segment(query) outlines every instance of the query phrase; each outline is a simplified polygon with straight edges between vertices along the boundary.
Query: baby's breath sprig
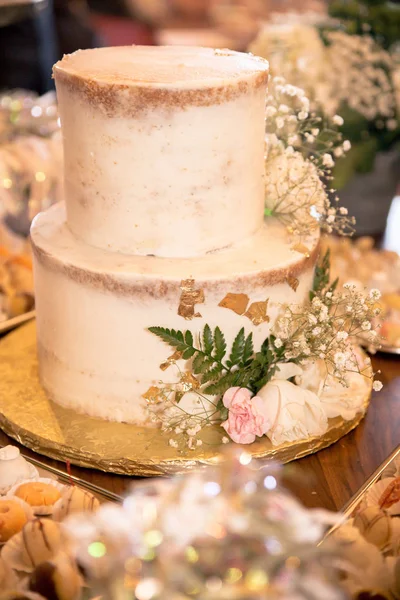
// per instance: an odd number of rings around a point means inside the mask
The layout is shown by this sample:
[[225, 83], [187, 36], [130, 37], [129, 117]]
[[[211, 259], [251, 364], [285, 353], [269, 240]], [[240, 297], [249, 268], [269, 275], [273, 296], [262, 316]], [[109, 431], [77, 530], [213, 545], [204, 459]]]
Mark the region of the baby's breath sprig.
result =
[[341, 291], [337, 291], [337, 281], [329, 284], [325, 273], [329, 268], [329, 256], [326, 255], [319, 270], [317, 270], [314, 287], [310, 294], [311, 304], [304, 308], [290, 306], [286, 308], [283, 316], [278, 319], [274, 331], [276, 336], [275, 345], [283, 347], [286, 361], [294, 361], [302, 364], [310, 361], [323, 360], [326, 366], [326, 372], [344, 386], [348, 386], [347, 374], [353, 372], [371, 377], [370, 361], [363, 365], [360, 364], [359, 356], [353, 343], [362, 338], [372, 345], [378, 344], [378, 335], [373, 326], [381, 311], [378, 303], [381, 293], [374, 288], [367, 294], [358, 290], [354, 284], [346, 283]]
[[305, 89], [311, 107], [319, 113], [332, 117], [337, 113], [352, 111], [379, 129], [393, 132], [400, 127], [398, 75], [398, 54], [394, 46], [389, 53], [378, 45], [370, 34], [356, 35], [337, 29], [333, 23], [333, 31], [327, 22], [319, 32], [315, 24], [296, 21], [288, 36], [287, 27], [277, 28], [266, 23], [250, 47], [251, 53], [268, 58], [272, 74], [282, 75], [287, 79]]
[[[354, 231], [354, 218], [348, 216], [347, 208], [337, 206], [338, 198], [330, 186], [335, 159], [344, 155], [351, 147], [350, 142], [342, 139], [342, 135], [338, 129], [343, 123], [343, 119], [337, 114], [331, 119], [325, 119], [310, 111], [310, 102], [302, 89], [289, 84], [281, 77], [275, 77], [271, 80], [266, 109], [265, 203], [267, 216], [275, 216], [294, 234], [300, 236], [307, 235], [311, 229], [319, 227], [329, 233], [335, 232], [344, 235], [351, 235]], [[334, 204], [329, 200], [334, 197]]]
[[[187, 382], [187, 373], [183, 373], [176, 364], [181, 378], [177, 383], [169, 383], [159, 382], [158, 401], [147, 400], [147, 411], [150, 421], [156, 423], [162, 431], [169, 435], [169, 445], [174, 448], [193, 450], [203, 445], [203, 440], [199, 437], [199, 433], [216, 422], [220, 422], [225, 415], [217, 405], [218, 400], [204, 394], [194, 385]], [[184, 393], [189, 394], [189, 403], [184, 402]]]
[[331, 94], [334, 98], [338, 110], [345, 105], [360, 114], [369, 122], [375, 122], [378, 128], [385, 129], [392, 131], [399, 127], [398, 114], [396, 118], [396, 91], [394, 79], [396, 68], [395, 57], [379, 46], [370, 35], [350, 35], [342, 31], [328, 31], [324, 33], [327, 43], [326, 71]]

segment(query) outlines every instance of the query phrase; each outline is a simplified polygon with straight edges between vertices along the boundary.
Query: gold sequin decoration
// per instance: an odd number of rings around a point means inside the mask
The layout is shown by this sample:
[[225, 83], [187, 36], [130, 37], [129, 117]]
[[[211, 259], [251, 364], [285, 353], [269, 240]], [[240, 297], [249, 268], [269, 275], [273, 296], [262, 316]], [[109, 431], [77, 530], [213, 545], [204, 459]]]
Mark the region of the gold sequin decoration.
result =
[[294, 245], [291, 248], [292, 250], [300, 253], [305, 255], [306, 259], [310, 257], [310, 250], [303, 244], [299, 243]]
[[265, 322], [269, 322], [271, 320], [267, 314], [268, 299], [265, 301], [253, 302], [249, 307], [244, 316], [248, 317], [254, 325], [259, 325]]
[[164, 397], [162, 389], [156, 386], [151, 386], [143, 395], [142, 393], [143, 398], [145, 398], [148, 403], [159, 403], [163, 401]]
[[183, 317], [187, 320], [190, 320], [196, 317], [201, 317], [200, 313], [195, 311], [195, 305], [199, 303], [204, 303], [205, 299], [203, 289], [195, 289], [195, 280], [193, 279], [181, 280], [181, 291], [180, 301], [178, 309], [178, 315]]
[[194, 375], [190, 372], [186, 372], [181, 375], [180, 381], [182, 385], [182, 391], [186, 392], [190, 391], [194, 388], [196, 390], [200, 388], [200, 383]]
[[287, 281], [288, 285], [292, 288], [292, 290], [296, 292], [297, 289], [299, 284], [299, 280], [298, 279], [291, 276], [289, 276], [287, 277]]
[[171, 365], [176, 363], [176, 361], [181, 359], [182, 358], [182, 354], [181, 352], [177, 350], [163, 363], [160, 365], [160, 369], [164, 371], [170, 367]]
[[243, 315], [246, 311], [247, 306], [249, 301], [249, 297], [245, 294], [239, 293], [227, 293], [223, 299], [219, 304], [219, 306], [229, 309], [239, 315]]

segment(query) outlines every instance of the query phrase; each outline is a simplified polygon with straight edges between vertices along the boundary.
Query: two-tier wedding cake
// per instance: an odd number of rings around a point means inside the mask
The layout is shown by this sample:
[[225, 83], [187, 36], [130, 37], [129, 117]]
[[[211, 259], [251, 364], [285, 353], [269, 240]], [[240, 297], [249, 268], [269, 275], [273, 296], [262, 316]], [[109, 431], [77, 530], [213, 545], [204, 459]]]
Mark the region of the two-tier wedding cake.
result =
[[313, 144], [320, 130], [303, 91], [276, 77], [268, 84], [268, 62], [248, 54], [200, 48], [139, 46], [84, 50], [64, 57], [54, 68], [64, 144], [65, 202], [37, 216], [30, 231], [34, 253], [39, 379], [50, 400], [77, 413], [129, 424], [121, 436], [141, 425], [162, 429], [151, 434], [173, 453], [230, 442], [250, 444], [266, 436], [263, 453], [307, 440], [302, 453], [330, 444], [357, 424], [366, 410], [373, 372], [355, 342], [359, 333], [372, 340], [379, 292], [364, 293], [349, 284], [341, 292], [330, 281], [328, 255], [317, 266], [321, 227], [343, 231], [352, 221], [344, 208], [330, 205], [323, 179], [329, 180], [333, 149], [301, 151], [301, 144]]
[[207, 324], [221, 327], [230, 343], [241, 326], [253, 333], [255, 345], [263, 343], [282, 303], [301, 303], [308, 298], [318, 251], [318, 233], [309, 240], [307, 255], [292, 249], [284, 226], [272, 219], [264, 224], [264, 173], [265, 103], [269, 63], [247, 54], [199, 48], [121, 47], [79, 51], [62, 59], [54, 68], [64, 141], [66, 202], [38, 215], [32, 228], [35, 269], [39, 364], [42, 385], [55, 402], [90, 415], [118, 421], [144, 422], [144, 394], [161, 379], [160, 365], [165, 359], [165, 344], [147, 330], [153, 325], [199, 331]]

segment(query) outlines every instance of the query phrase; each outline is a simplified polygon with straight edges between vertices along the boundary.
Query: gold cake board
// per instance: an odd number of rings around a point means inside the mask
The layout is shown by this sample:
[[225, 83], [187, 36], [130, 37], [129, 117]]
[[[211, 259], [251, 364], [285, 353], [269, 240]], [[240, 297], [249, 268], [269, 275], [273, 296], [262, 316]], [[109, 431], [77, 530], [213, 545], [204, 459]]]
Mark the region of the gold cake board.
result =
[[[47, 398], [39, 383], [37, 367], [35, 322], [30, 322], [0, 340], [0, 426], [4, 432], [25, 446], [40, 454], [62, 461], [69, 461], [76, 465], [124, 475], [147, 476], [166, 475], [184, 472], [195, 467], [218, 463], [221, 457], [219, 452], [223, 431], [219, 426], [208, 427], [203, 438], [203, 445], [193, 450], [180, 451], [168, 445], [169, 436], [159, 430], [121, 423], [113, 423], [83, 415], [57, 405]], [[363, 384], [357, 393], [363, 394], [365, 410], [349, 422], [339, 418], [329, 420], [329, 430], [321, 437], [275, 446], [265, 437], [243, 448], [255, 458], [272, 459], [284, 463], [309, 455], [334, 443], [357, 426], [362, 419], [369, 404], [370, 390]]]

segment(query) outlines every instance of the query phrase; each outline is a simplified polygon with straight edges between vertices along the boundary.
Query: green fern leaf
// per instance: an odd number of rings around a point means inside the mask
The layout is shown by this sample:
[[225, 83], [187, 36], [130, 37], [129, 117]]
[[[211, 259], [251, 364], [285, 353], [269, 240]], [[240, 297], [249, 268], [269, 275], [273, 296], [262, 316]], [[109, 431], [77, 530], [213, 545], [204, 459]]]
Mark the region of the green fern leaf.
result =
[[309, 295], [311, 301], [314, 297], [322, 292], [329, 285], [330, 277], [330, 249], [328, 249], [325, 254], [319, 262], [316, 267], [314, 277], [312, 289]]
[[218, 378], [218, 377], [221, 373], [223, 369], [222, 365], [218, 363], [214, 366], [208, 371], [202, 375], [201, 381], [202, 385], [203, 385]]
[[273, 365], [272, 367], [268, 369], [261, 379], [258, 379], [260, 380], [254, 382], [254, 389], [255, 393], [256, 393], [266, 385], [272, 378], [278, 369], [277, 365]]
[[196, 353], [196, 349], [192, 347], [189, 347], [183, 352], [182, 357], [184, 360], [188, 360], [189, 359]]
[[193, 336], [190, 330], [187, 330], [185, 333], [185, 341], [188, 346], [192, 346], [193, 348]]
[[203, 330], [203, 343], [204, 347], [203, 349], [205, 354], [210, 355], [212, 355], [211, 354], [213, 350], [213, 338], [212, 334], [211, 329], [208, 324], [206, 324]]
[[205, 357], [205, 358], [202, 363], [199, 370], [200, 374], [206, 374], [210, 370], [214, 363], [214, 359]]
[[176, 348], [180, 351], [183, 351], [188, 347], [184, 340], [183, 332], [161, 327], [150, 327], [149, 331], [154, 334], [160, 338], [166, 343], [171, 346]]
[[204, 391], [206, 394], [215, 395], [223, 394], [231, 387], [235, 384], [236, 378], [235, 373], [229, 372], [217, 381], [206, 387]]
[[243, 352], [242, 363], [244, 364], [252, 358], [254, 353], [253, 340], [252, 333], [250, 333], [247, 337], [244, 346]]
[[216, 327], [214, 331], [214, 344], [215, 348], [214, 357], [216, 361], [222, 361], [226, 353], [226, 343], [225, 338], [222, 332], [219, 327]]
[[263, 343], [261, 347], [261, 354], [266, 354], [267, 351], [269, 347], [269, 338], [266, 338]]
[[243, 326], [236, 336], [235, 340], [234, 340], [229, 358], [229, 367], [236, 366], [234, 365], [239, 365], [243, 357], [245, 345], [245, 332]]
[[266, 354], [266, 359], [267, 363], [272, 363], [274, 360], [274, 352], [273, 354], [272, 350], [268, 350]]
[[194, 374], [200, 374], [203, 362], [207, 359], [205, 355], [201, 353], [197, 353], [197, 354], [194, 359], [192, 365], [192, 367]]

